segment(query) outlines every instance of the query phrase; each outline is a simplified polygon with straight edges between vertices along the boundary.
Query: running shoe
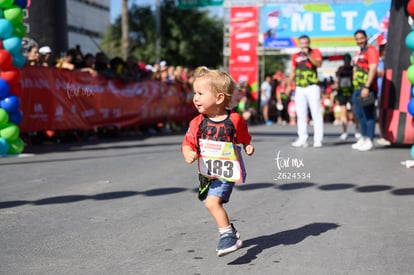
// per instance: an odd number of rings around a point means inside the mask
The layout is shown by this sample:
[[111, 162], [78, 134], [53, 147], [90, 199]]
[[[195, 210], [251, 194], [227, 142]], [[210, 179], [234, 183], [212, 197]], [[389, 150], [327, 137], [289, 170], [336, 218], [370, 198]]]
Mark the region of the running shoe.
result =
[[344, 141], [348, 138], [348, 134], [344, 132], [344, 133], [341, 134], [339, 138]]
[[308, 147], [308, 143], [305, 141], [296, 140], [296, 141], [291, 144], [293, 147], [306, 147], [304, 148]]
[[360, 138], [359, 138], [357, 142], [353, 144], [352, 143], [352, 147], [351, 145], [352, 149], [358, 150], [361, 145], [362, 147], [363, 142], [364, 144], [365, 139], [362, 137]]
[[217, 255], [220, 257], [226, 255], [239, 249], [242, 245], [242, 240], [240, 240], [234, 232], [231, 232], [227, 233], [221, 234], [217, 248]]

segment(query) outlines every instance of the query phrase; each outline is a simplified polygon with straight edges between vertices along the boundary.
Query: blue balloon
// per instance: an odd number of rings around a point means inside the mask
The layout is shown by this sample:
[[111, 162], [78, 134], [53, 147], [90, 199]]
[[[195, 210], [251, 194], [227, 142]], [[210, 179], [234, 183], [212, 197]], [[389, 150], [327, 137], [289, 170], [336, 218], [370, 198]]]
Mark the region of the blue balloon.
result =
[[12, 65], [13, 65], [18, 68], [22, 68], [24, 66], [25, 62], [25, 58], [21, 52], [19, 52], [15, 54], [12, 57]]
[[13, 55], [19, 53], [20, 53], [22, 47], [22, 43], [21, 39], [15, 36], [13, 36], [3, 40], [3, 48], [8, 51]]
[[22, 113], [19, 111], [15, 111], [17, 112], [11, 112], [7, 115], [9, 115], [9, 122], [13, 123], [17, 125], [21, 123], [22, 119]]
[[9, 96], [0, 101], [0, 107], [4, 109], [10, 113], [13, 112], [17, 112], [20, 106], [20, 101], [18, 97], [14, 95], [10, 95], [12, 96]]
[[9, 149], [9, 144], [4, 138], [0, 137], [0, 155], [6, 155]]
[[414, 116], [414, 98], [411, 98], [408, 104], [407, 108], [408, 112], [412, 115], [410, 116]]
[[0, 78], [0, 100], [4, 99], [9, 94], [10, 88], [9, 84], [5, 80]]
[[13, 27], [11, 23], [6, 19], [2, 18], [0, 18], [0, 38], [2, 39], [6, 39], [10, 37], [13, 31]]
[[29, 0], [15, 0], [14, 3], [16, 5], [23, 9], [27, 7], [28, 1]]

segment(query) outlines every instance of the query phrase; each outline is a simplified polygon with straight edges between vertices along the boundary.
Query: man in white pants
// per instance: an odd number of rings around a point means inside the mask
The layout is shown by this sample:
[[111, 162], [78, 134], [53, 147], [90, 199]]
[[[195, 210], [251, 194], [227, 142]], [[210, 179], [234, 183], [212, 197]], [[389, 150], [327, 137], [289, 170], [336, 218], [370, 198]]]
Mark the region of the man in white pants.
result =
[[292, 55], [292, 65], [288, 80], [287, 91], [289, 95], [291, 88], [291, 82], [295, 80], [295, 101], [297, 116], [297, 127], [298, 139], [292, 143], [292, 146], [297, 147], [307, 147], [308, 132], [307, 128], [308, 108], [310, 109], [314, 125], [314, 140], [313, 147], [318, 148], [322, 147], [323, 133], [323, 119], [321, 111], [320, 96], [320, 89], [318, 82], [317, 68], [322, 65], [322, 53], [317, 49], [313, 49], [309, 47], [310, 43], [310, 38], [305, 35], [299, 36], [299, 43], [300, 51]]

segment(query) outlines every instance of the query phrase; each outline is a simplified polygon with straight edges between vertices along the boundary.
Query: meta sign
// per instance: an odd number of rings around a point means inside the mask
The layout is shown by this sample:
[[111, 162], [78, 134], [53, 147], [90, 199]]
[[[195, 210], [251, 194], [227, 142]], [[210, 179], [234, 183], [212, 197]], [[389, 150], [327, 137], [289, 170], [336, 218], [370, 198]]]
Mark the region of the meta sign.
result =
[[300, 35], [305, 34], [311, 37], [313, 47], [340, 47], [355, 46], [354, 36], [354, 32], [359, 29], [365, 30], [370, 37], [378, 36], [387, 32], [388, 26], [389, 12], [391, 5], [391, 1], [384, 1], [378, 0], [372, 1], [345, 3], [319, 4], [268, 4], [263, 9], [260, 30], [264, 37], [264, 47], [268, 49], [277, 48], [286, 48], [297, 47], [297, 39]]

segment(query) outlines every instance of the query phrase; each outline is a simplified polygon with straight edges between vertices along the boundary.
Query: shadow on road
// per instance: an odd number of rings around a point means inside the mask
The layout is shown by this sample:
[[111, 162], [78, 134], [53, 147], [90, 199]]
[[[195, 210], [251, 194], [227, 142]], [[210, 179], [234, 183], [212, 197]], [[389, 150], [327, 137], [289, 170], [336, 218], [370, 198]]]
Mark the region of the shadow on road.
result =
[[89, 196], [87, 195], [70, 195], [50, 197], [32, 201], [23, 200], [7, 201], [0, 202], [0, 209], [10, 208], [30, 204], [39, 206], [42, 205], [59, 204], [72, 203], [87, 200], [107, 200], [120, 199], [133, 196], [140, 195], [151, 197], [156, 196], [168, 195], [181, 192], [189, 190], [185, 188], [158, 188], [141, 192], [135, 191], [120, 191], [103, 193]]
[[236, 265], [247, 264], [251, 262], [257, 258], [257, 257], [263, 250], [275, 247], [281, 245], [293, 245], [301, 242], [308, 237], [313, 236], [317, 236], [330, 230], [336, 229], [340, 226], [335, 223], [312, 223], [299, 228], [276, 233], [271, 235], [262, 236], [250, 239], [244, 241], [242, 249], [244, 248], [248, 248], [246, 254], [227, 264], [230, 265]]

